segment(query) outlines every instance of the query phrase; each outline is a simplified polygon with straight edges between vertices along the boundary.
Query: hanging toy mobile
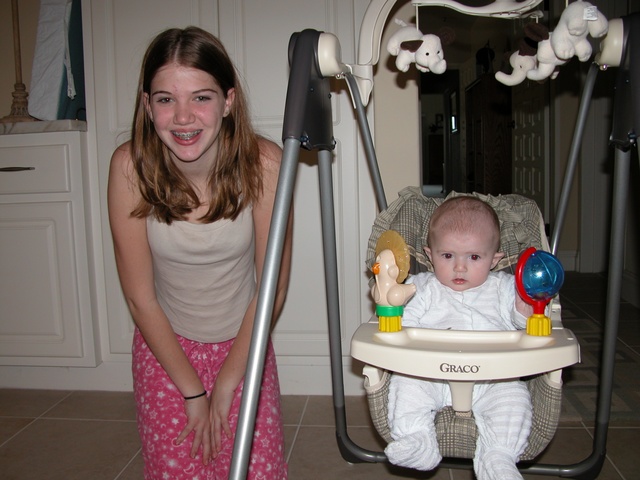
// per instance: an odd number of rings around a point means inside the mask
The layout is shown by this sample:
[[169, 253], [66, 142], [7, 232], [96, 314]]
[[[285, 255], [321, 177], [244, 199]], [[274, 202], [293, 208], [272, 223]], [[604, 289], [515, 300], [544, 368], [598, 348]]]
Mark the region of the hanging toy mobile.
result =
[[376, 260], [371, 269], [375, 276], [375, 283], [371, 289], [371, 294], [376, 304], [376, 314], [379, 320], [379, 332], [397, 332], [401, 330], [401, 321], [405, 303], [413, 296], [416, 290], [416, 285], [402, 283], [408, 275], [410, 260], [409, 250], [402, 236], [394, 230], [387, 230], [380, 235], [376, 245]]
[[556, 257], [550, 253], [530, 247], [521, 254], [516, 267], [515, 278], [518, 292], [524, 301], [533, 306], [533, 315], [528, 318], [526, 332], [530, 335], [543, 336], [551, 334], [551, 319], [545, 315], [545, 308], [550, 301], [559, 291], [564, 281], [564, 269]]

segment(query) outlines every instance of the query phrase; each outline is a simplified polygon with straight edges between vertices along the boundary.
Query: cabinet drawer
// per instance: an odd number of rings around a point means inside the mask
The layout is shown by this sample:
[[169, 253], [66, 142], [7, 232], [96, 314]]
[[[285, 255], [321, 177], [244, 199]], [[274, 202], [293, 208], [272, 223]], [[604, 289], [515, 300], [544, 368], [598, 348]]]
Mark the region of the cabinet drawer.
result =
[[56, 193], [69, 192], [71, 188], [69, 156], [69, 146], [64, 144], [56, 144], [52, 145], [32, 146], [3, 146], [0, 150], [0, 194], [43, 193]]

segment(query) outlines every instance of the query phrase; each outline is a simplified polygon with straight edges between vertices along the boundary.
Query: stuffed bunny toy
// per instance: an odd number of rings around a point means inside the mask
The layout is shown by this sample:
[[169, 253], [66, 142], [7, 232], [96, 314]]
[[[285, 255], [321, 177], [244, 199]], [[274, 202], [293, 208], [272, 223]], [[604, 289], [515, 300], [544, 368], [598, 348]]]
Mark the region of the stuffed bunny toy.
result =
[[603, 37], [608, 31], [608, 21], [597, 8], [588, 2], [582, 0], [578, 0], [566, 6], [551, 36], [551, 45], [556, 57], [562, 60], [570, 60], [575, 54], [582, 63], [590, 58], [592, 51], [592, 47], [587, 37], [589, 35], [594, 38]]

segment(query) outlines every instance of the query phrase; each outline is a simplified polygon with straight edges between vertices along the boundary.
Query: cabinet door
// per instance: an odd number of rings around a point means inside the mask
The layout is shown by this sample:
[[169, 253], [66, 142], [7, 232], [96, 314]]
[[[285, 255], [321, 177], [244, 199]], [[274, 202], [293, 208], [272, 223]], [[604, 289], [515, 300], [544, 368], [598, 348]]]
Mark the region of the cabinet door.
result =
[[85, 365], [88, 360], [83, 343], [81, 302], [76, 267], [72, 215], [72, 205], [70, 201], [0, 204], [0, 272], [0, 363], [6, 365], [43, 365], [76, 366]]

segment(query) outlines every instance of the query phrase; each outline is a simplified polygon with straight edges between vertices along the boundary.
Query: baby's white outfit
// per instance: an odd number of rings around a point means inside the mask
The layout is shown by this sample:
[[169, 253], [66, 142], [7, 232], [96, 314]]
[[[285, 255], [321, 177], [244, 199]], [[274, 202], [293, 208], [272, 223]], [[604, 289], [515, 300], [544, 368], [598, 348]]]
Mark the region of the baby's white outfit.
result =
[[[501, 272], [492, 273], [480, 287], [457, 292], [441, 284], [431, 272], [413, 275], [407, 282], [416, 284], [417, 292], [404, 309], [402, 325], [406, 327], [464, 330], [512, 330], [526, 328], [526, 318], [515, 310], [516, 294], [514, 276]], [[489, 381], [476, 383], [473, 390], [472, 408], [479, 434], [474, 459], [474, 469], [478, 480], [510, 480], [522, 478], [515, 465], [526, 447], [532, 420], [531, 399], [526, 385], [520, 381]], [[388, 420], [393, 440], [384, 451], [391, 463], [420, 470], [431, 470], [437, 467], [442, 458], [439, 451], [434, 422], [436, 412], [452, 404], [450, 389], [446, 381], [428, 380], [393, 373], [390, 381]]]

